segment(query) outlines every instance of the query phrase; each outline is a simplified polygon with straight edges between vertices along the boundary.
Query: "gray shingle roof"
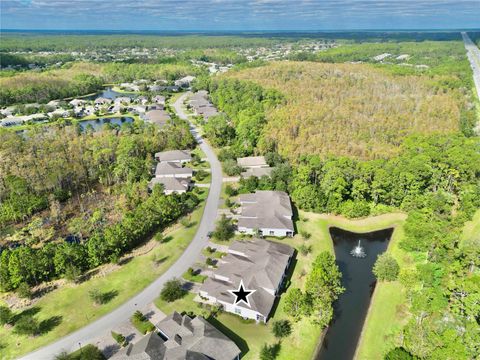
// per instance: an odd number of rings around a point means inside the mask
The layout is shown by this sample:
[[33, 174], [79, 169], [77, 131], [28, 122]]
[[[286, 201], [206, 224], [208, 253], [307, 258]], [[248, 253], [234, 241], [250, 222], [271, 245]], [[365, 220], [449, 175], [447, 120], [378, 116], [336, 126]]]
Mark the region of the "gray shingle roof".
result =
[[192, 176], [194, 171], [190, 168], [181, 166], [176, 163], [166, 162], [161, 162], [156, 165], [155, 175], [158, 176], [179, 175], [185, 175]]
[[277, 191], [257, 191], [253, 194], [244, 194], [240, 195], [239, 200], [241, 204], [241, 213], [238, 222], [238, 227], [243, 227], [251, 229], [260, 229], [264, 228], [277, 229], [286, 229], [293, 232], [294, 228], [291, 218], [293, 215], [289, 196], [285, 192]]
[[167, 350], [162, 339], [154, 332], [152, 332], [145, 336], [136, 343], [134, 344], [129, 344], [126, 348], [122, 349], [110, 359], [117, 360], [141, 360], [160, 359], [164, 359]]
[[237, 164], [242, 167], [248, 168], [249, 167], [268, 167], [268, 164], [267, 164], [264, 156], [249, 156], [251, 157], [246, 157], [238, 158], [237, 160]]
[[186, 150], [173, 150], [169, 151], [159, 152], [155, 154], [155, 157], [158, 161], [163, 162], [172, 162], [187, 161], [191, 161], [191, 155], [190, 151]]
[[[267, 317], [268, 317], [276, 297], [265, 289], [275, 292], [280, 284], [290, 259], [294, 252], [294, 249], [287, 245], [261, 239], [257, 239], [252, 241], [234, 241], [228, 250], [228, 254], [221, 259], [218, 267], [214, 274], [230, 280], [226, 281], [213, 277], [207, 279], [199, 290], [205, 292], [210, 296], [214, 297], [218, 300], [233, 304], [234, 302], [234, 297], [228, 290], [236, 289], [242, 280], [247, 289], [256, 290], [249, 298], [250, 304], [252, 309]], [[245, 304], [240, 306], [248, 308]]]
[[268, 167], [263, 167], [259, 168], [247, 168], [246, 171], [242, 172], [241, 175], [244, 178], [252, 177], [257, 177], [259, 178], [263, 176], [271, 176], [271, 173], [274, 168]]
[[152, 178], [148, 185], [150, 189], [154, 189], [153, 188], [156, 184], [160, 184], [163, 185], [165, 191], [187, 191], [189, 187], [191, 180], [190, 178], [180, 178], [168, 177], [165, 177], [161, 178]]

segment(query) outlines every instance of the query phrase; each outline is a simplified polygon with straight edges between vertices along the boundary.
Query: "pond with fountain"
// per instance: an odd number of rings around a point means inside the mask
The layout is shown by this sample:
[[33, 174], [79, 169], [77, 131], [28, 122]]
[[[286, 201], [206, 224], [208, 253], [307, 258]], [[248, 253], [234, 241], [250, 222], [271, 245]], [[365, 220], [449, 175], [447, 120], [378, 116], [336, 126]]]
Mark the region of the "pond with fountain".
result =
[[376, 282], [372, 269], [378, 255], [386, 251], [394, 229], [390, 229], [360, 234], [347, 231], [334, 227], [329, 230], [334, 246], [336, 261], [342, 273], [342, 284], [346, 290], [334, 305], [334, 317], [316, 357], [317, 360], [350, 360], [354, 358], [356, 348], [362, 329]]

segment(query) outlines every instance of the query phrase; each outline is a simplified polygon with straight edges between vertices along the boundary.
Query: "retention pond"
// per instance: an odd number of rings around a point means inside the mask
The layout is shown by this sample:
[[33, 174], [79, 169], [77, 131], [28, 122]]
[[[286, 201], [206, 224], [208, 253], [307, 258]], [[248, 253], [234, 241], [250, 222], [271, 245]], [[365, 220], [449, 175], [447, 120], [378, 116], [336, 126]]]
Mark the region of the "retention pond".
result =
[[342, 285], [346, 289], [335, 304], [334, 311], [334, 319], [329, 328], [317, 355], [315, 360], [350, 360], [354, 358], [355, 352], [372, 296], [376, 281], [372, 269], [378, 255], [386, 250], [394, 229], [388, 229], [362, 234], [349, 232], [338, 228], [331, 228], [330, 233], [333, 241], [337, 263], [342, 273]]

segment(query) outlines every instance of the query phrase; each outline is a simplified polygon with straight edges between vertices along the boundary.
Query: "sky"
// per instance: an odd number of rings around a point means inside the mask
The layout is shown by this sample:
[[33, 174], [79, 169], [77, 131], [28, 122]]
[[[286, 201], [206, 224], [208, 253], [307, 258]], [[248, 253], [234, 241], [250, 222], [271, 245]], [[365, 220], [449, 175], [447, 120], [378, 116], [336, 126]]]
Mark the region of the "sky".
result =
[[0, 0], [0, 28], [4, 29], [75, 30], [153, 30], [164, 31], [187, 30], [219, 31], [228, 30], [338, 30], [381, 29], [455, 29], [480, 28], [480, 0], [106, 0]]

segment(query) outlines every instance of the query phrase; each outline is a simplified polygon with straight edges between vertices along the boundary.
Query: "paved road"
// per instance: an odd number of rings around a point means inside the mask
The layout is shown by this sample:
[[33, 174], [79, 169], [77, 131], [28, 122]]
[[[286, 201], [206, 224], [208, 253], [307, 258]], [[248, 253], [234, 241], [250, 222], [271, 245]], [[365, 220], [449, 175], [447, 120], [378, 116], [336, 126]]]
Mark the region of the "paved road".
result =
[[[467, 56], [470, 62], [472, 68], [475, 86], [477, 91], [478, 98], [480, 99], [480, 51], [476, 44], [471, 40], [466, 32], [461, 32], [467, 52]], [[480, 122], [476, 128], [477, 133], [480, 133]]]
[[[79, 348], [79, 343], [86, 344], [107, 333], [130, 317], [134, 311], [144, 308], [157, 298], [164, 283], [174, 277], [179, 277], [196, 261], [202, 250], [208, 243], [207, 235], [209, 231], [213, 230], [216, 218], [222, 183], [222, 175], [221, 166], [215, 154], [209, 145], [202, 140], [195, 128], [192, 124], [190, 130], [199, 143], [201, 148], [205, 153], [211, 166], [211, 182], [210, 191], [206, 203], [204, 213], [195, 237], [181, 256], [167, 271], [141, 292], [113, 311], [90, 324], [66, 336], [51, 344], [26, 355], [23, 359], [41, 360], [53, 359], [55, 355], [63, 351], [70, 352]], [[187, 116], [182, 109], [182, 104], [187, 94], [183, 94], [173, 106], [180, 118], [188, 120]]]

